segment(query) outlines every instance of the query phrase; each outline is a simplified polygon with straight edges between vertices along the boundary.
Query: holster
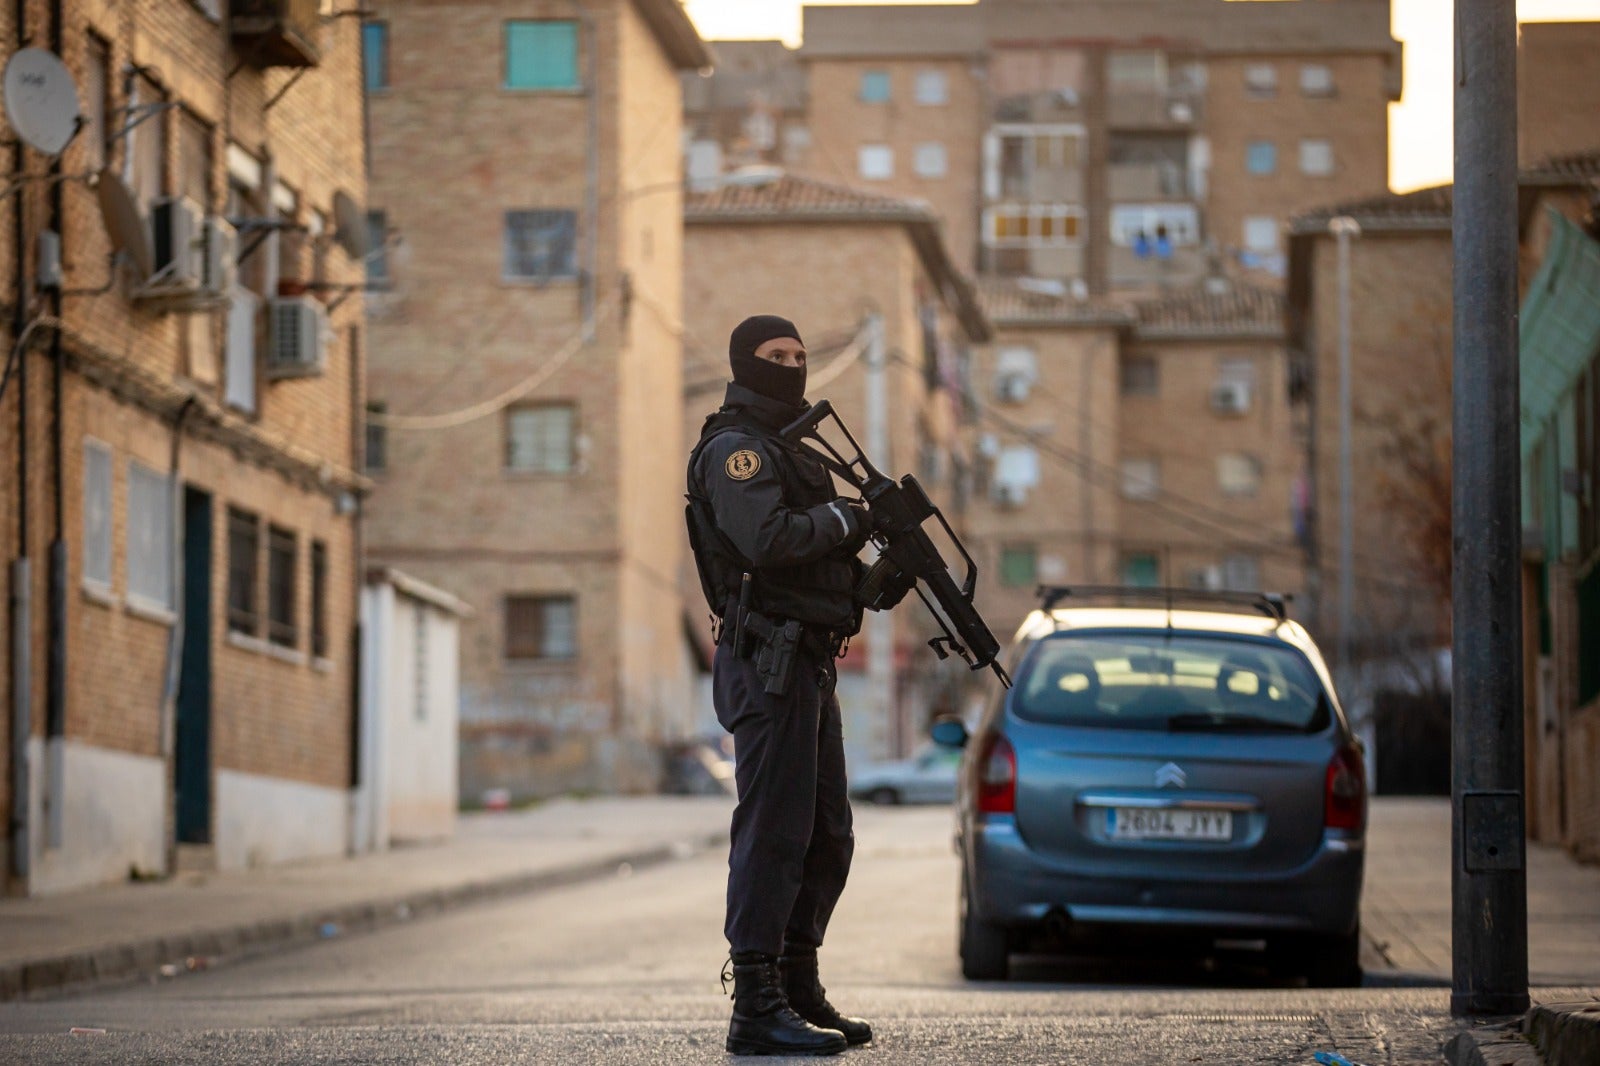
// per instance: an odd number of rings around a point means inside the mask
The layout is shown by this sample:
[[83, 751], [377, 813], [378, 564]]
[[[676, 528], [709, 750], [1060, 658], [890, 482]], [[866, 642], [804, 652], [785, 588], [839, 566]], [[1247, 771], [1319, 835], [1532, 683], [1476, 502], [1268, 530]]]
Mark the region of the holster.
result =
[[801, 623], [793, 619], [777, 622], [751, 609], [734, 604], [729, 607], [739, 621], [734, 627], [734, 654], [741, 658], [753, 658], [766, 693], [778, 697], [786, 696], [793, 681], [805, 632]]

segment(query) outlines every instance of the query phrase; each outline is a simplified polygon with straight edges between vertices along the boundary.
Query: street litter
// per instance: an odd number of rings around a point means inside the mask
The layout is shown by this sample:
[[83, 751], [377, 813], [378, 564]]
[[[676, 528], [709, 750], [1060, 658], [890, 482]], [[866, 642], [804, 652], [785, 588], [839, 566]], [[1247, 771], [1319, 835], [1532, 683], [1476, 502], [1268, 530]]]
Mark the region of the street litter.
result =
[[633, 872], [632, 864], [625, 861], [618, 864], [616, 871], [616, 875], [620, 878], [627, 878], [631, 876]]
[[1319, 1051], [1314, 1053], [1314, 1061], [1322, 1066], [1364, 1066], [1364, 1064], [1353, 1062], [1344, 1056], [1334, 1052]]
[[177, 964], [169, 963], [159, 967], [159, 975], [164, 978], [176, 978], [180, 972], [180, 968]]
[[107, 1033], [107, 1030], [103, 1028], [81, 1027], [76, 1026], [69, 1029], [69, 1035], [81, 1036], [86, 1035], [103, 1035]]
[[338, 936], [340, 932], [340, 928], [338, 924], [331, 922], [326, 922], [318, 927], [318, 936], [323, 939], [330, 939]]
[[185, 959], [185, 967], [190, 971], [200, 971], [208, 969], [211, 961], [208, 957], [200, 956], [192, 956]]

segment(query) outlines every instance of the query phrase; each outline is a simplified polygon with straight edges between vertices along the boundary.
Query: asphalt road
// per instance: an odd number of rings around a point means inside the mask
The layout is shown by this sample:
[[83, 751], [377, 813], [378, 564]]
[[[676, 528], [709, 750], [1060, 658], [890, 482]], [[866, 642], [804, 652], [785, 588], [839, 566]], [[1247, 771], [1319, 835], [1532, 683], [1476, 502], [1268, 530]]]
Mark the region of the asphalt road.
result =
[[[707, 852], [648, 870], [475, 907], [358, 937], [336, 938], [283, 954], [228, 961], [172, 979], [93, 991], [51, 1000], [0, 1005], [0, 1063], [217, 1064], [269, 1062], [419, 1064], [539, 1063], [674, 1064], [730, 1061], [721, 1049], [729, 1006], [719, 989], [724, 854]], [[859, 808], [857, 863], [823, 953], [823, 978], [836, 1005], [874, 1021], [878, 1040], [845, 1056], [880, 1063], [1081, 1063], [1102, 1066], [1309, 1064], [1316, 1050], [1335, 1050], [1362, 1064], [1437, 1064], [1449, 1027], [1446, 989], [1390, 987], [1318, 992], [1271, 982], [1246, 960], [1028, 960], [1013, 983], [973, 985], [960, 978], [955, 952], [955, 870], [948, 810]]]

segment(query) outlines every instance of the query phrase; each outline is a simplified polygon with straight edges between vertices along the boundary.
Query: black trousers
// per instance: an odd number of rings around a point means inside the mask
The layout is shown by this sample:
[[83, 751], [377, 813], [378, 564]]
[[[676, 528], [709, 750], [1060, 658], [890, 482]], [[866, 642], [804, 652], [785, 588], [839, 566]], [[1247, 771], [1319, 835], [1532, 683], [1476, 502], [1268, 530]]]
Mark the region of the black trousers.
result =
[[780, 954], [784, 945], [820, 947], [833, 910], [846, 882], [854, 848], [852, 816], [847, 793], [841, 717], [835, 691], [837, 677], [833, 660], [802, 651], [789, 692], [782, 698], [767, 696], [752, 660], [735, 657], [727, 641], [717, 648], [713, 667], [714, 705], [720, 724], [734, 736], [738, 801], [732, 820], [725, 932], [732, 951]]

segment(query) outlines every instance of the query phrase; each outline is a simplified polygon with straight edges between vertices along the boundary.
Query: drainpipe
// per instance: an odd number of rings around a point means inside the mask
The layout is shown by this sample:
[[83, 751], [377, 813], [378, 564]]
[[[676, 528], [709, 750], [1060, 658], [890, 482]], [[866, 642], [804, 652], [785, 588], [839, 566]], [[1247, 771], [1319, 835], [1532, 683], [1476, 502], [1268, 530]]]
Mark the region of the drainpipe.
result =
[[[48, 664], [46, 698], [47, 756], [46, 847], [60, 849], [64, 838], [67, 645], [66, 626], [67, 547], [64, 538], [63, 409], [63, 372], [62, 329], [51, 330], [52, 394], [52, 456], [53, 538], [49, 548], [48, 633]], [[50, 162], [50, 227], [65, 241], [64, 202], [61, 159], [59, 155]], [[50, 49], [63, 58], [63, 0], [52, 0], [50, 7]], [[63, 309], [59, 285], [49, 293], [52, 316], [59, 320]]]
[[[18, 190], [14, 218], [16, 296], [12, 335], [18, 347], [17, 386], [17, 555], [11, 564], [12, 694], [9, 825], [8, 830], [10, 874], [25, 886], [31, 867], [29, 754], [28, 747], [32, 732], [31, 683], [31, 567], [28, 555], [27, 355], [25, 341], [29, 297], [26, 247], [26, 189]], [[15, 0], [16, 49], [27, 46], [27, 0]], [[13, 170], [20, 175], [25, 170], [26, 148], [19, 137], [13, 148]]]
[[587, 188], [585, 213], [587, 222], [585, 275], [581, 289], [582, 334], [584, 343], [591, 344], [595, 341], [598, 276], [598, 232], [600, 220], [599, 182], [600, 178], [599, 143], [600, 94], [597, 58], [599, 39], [594, 16], [585, 13], [582, 20], [585, 27], [587, 114], [588, 131], [586, 159]]

